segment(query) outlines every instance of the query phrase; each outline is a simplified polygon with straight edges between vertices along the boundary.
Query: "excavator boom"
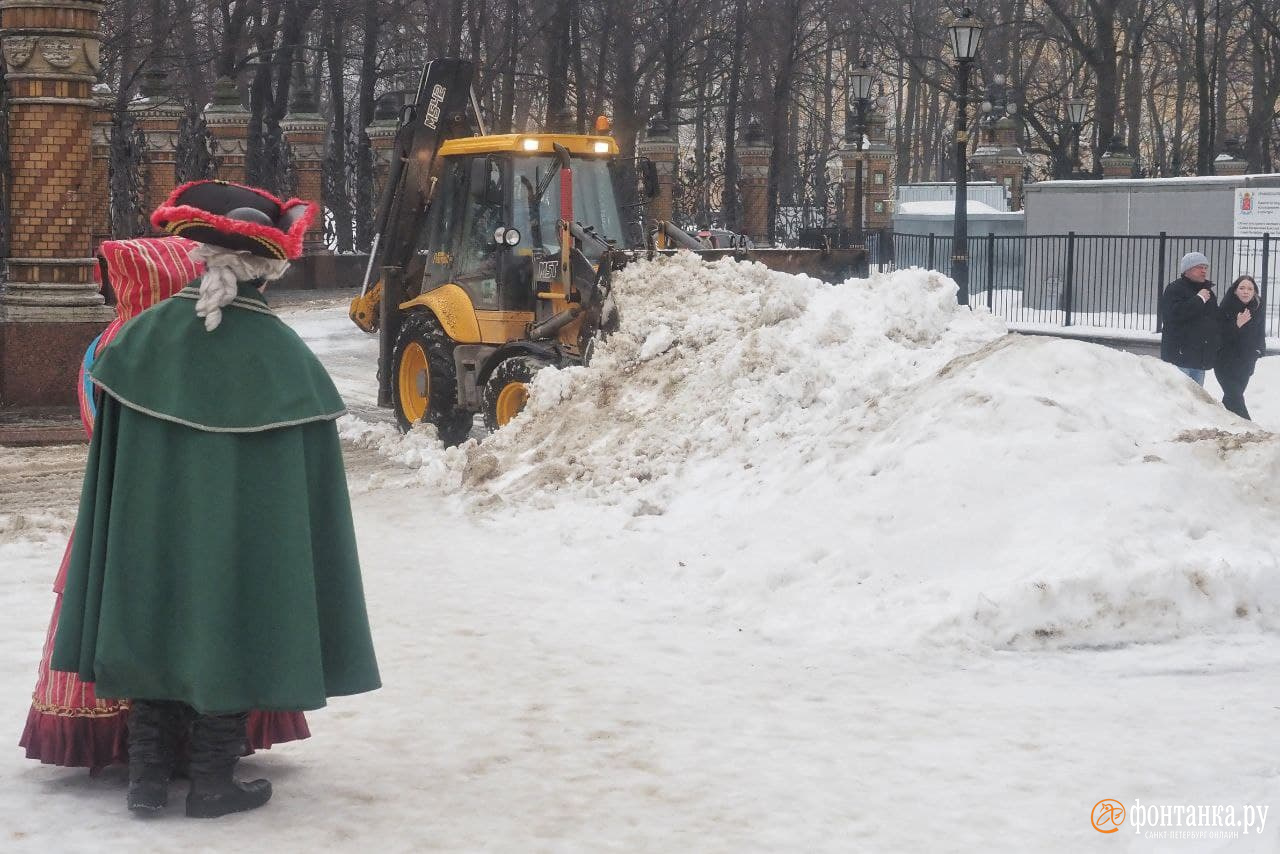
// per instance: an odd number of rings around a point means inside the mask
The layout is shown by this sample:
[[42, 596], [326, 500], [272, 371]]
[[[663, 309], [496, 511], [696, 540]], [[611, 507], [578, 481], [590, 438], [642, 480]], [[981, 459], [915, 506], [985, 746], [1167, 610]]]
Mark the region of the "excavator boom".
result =
[[404, 268], [416, 247], [415, 237], [430, 208], [437, 155], [441, 144], [448, 139], [472, 135], [479, 125], [466, 111], [472, 100], [473, 65], [457, 58], [430, 61], [424, 68], [414, 102], [402, 110], [392, 153], [388, 179], [375, 220], [375, 238], [359, 296], [353, 299], [349, 313], [354, 323], [366, 332], [376, 333], [381, 325], [381, 305], [383, 294], [381, 272], [384, 267]]
[[391, 398], [391, 370], [394, 342], [399, 329], [398, 306], [404, 301], [403, 278], [395, 274], [389, 282], [383, 271], [391, 270], [402, 273], [417, 250], [417, 237], [429, 212], [438, 175], [437, 165], [439, 149], [445, 140], [473, 134], [479, 123], [466, 112], [474, 100], [472, 95], [473, 65], [468, 61], [453, 59], [433, 60], [425, 65], [414, 102], [402, 110], [392, 155], [388, 180], [375, 221], [377, 229], [360, 295], [353, 299], [349, 311], [350, 318], [365, 332], [379, 332], [378, 404], [389, 405]]

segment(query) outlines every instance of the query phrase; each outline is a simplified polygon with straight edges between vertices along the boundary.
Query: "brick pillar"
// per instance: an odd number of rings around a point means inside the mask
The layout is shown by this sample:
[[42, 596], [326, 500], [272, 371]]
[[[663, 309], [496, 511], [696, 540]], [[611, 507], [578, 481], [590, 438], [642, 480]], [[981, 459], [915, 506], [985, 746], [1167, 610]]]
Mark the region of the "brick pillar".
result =
[[111, 236], [109, 185], [110, 139], [115, 94], [106, 83], [95, 85], [92, 90], [94, 103], [91, 139], [93, 185], [101, 189], [95, 196], [93, 202], [93, 216], [91, 228], [91, 245], [95, 248]]
[[758, 245], [764, 245], [768, 242], [767, 206], [769, 167], [773, 147], [766, 142], [758, 122], [752, 121], [748, 127], [744, 143], [737, 148], [739, 167], [739, 192], [743, 208], [743, 228], [748, 237]]
[[386, 182], [389, 174], [391, 159], [395, 143], [400, 103], [399, 96], [392, 94], [388, 94], [379, 99], [375, 108], [374, 121], [364, 130], [370, 140], [374, 162], [374, 199], [378, 205], [385, 191]]
[[1134, 177], [1135, 158], [1129, 154], [1122, 139], [1117, 137], [1100, 160], [1104, 179], [1126, 179]]
[[229, 78], [220, 78], [215, 84], [211, 103], [205, 109], [204, 116], [210, 139], [210, 154], [214, 163], [214, 174], [217, 179], [241, 183], [245, 181], [247, 145], [247, 132], [250, 114], [242, 105], [234, 81]]
[[69, 404], [75, 400], [75, 376], [82, 351], [114, 313], [104, 304], [94, 276], [92, 237], [95, 207], [105, 187], [95, 186], [91, 148], [94, 103], [91, 89], [100, 66], [98, 23], [103, 4], [97, 0], [5, 0], [0, 5], [0, 41], [6, 61], [5, 83], [9, 94], [9, 125], [11, 244], [0, 305], [0, 401], [6, 405]]
[[1029, 159], [1018, 143], [1018, 123], [1012, 116], [1004, 116], [996, 120], [984, 121], [981, 130], [980, 142], [971, 159], [971, 163], [978, 176], [1001, 184], [1005, 187], [1010, 211], [1017, 211], [1023, 208], [1023, 176]]
[[323, 171], [326, 137], [329, 125], [320, 115], [304, 71], [295, 71], [294, 79], [298, 81], [293, 89], [289, 111], [281, 126], [291, 151], [294, 171], [297, 177], [297, 197], [320, 204], [320, 210], [304, 237], [303, 248], [304, 254], [315, 254], [328, 251], [324, 241], [325, 231], [325, 220], [323, 204]]
[[892, 209], [891, 200], [896, 172], [896, 151], [888, 139], [887, 117], [879, 108], [871, 110], [868, 119], [868, 137], [867, 150], [863, 153], [866, 160], [866, 171], [864, 175], [864, 201], [866, 213], [866, 228], [869, 233], [890, 227], [892, 219]]
[[142, 212], [145, 219], [149, 218], [151, 212], [164, 203], [177, 185], [176, 174], [176, 154], [180, 123], [185, 110], [167, 94], [163, 74], [147, 73], [144, 78], [140, 96], [129, 105], [129, 111], [143, 136], [144, 148], [141, 161], [142, 195]]
[[658, 190], [655, 196], [646, 203], [647, 221], [672, 220], [675, 212], [674, 205], [674, 195], [677, 176], [678, 146], [675, 135], [663, 119], [655, 119], [646, 130], [645, 137], [638, 145], [637, 152], [640, 156], [649, 158], [655, 165], [658, 178]]

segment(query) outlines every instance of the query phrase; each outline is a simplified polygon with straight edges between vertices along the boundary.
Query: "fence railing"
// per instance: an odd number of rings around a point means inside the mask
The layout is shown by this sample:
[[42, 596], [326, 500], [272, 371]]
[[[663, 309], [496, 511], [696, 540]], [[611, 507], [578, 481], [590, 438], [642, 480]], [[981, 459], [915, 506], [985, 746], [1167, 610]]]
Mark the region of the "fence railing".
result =
[[824, 206], [810, 205], [779, 206], [775, 213], [773, 238], [776, 245], [795, 246], [803, 229], [827, 228], [839, 225], [843, 220], [843, 205], [838, 203], [843, 202], [843, 194], [838, 185], [833, 185], [830, 194], [831, 202]]
[[[1201, 251], [1208, 257], [1219, 300], [1235, 277], [1246, 272], [1256, 278], [1266, 309], [1267, 336], [1280, 338], [1280, 310], [1268, 300], [1270, 283], [1277, 274], [1277, 247], [1273, 236], [1245, 237], [1150, 235], [1083, 235], [1072, 232], [1064, 235], [1002, 236], [993, 234], [968, 236], [969, 300], [1012, 323], [1081, 326], [1151, 332], [1160, 332], [1162, 323], [1158, 313], [1159, 296], [1167, 284], [1178, 276], [1177, 263], [1186, 252]], [[950, 274], [952, 237], [948, 234], [893, 234], [891, 255], [886, 241], [869, 245], [870, 262], [884, 270], [918, 266]]]

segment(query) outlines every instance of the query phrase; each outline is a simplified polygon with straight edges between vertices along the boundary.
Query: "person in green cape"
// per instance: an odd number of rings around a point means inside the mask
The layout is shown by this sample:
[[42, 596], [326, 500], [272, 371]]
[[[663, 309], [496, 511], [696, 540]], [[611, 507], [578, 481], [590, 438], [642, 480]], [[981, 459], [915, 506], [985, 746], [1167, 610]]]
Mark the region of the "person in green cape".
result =
[[199, 242], [192, 255], [207, 266], [200, 280], [127, 324], [97, 359], [90, 376], [100, 400], [97, 429], [92, 437], [51, 667], [94, 681], [100, 697], [130, 698], [128, 807], [137, 814], [155, 813], [166, 805], [180, 739], [190, 737], [190, 784], [185, 814], [210, 818], [262, 806], [272, 795], [269, 781], [237, 782], [232, 774], [243, 748], [247, 710], [307, 711], [323, 707], [328, 697], [371, 691], [380, 686], [364, 600], [343, 461], [335, 421], [346, 410], [329, 376], [300, 338], [269, 309], [260, 291], [300, 254], [302, 236], [315, 214], [315, 205], [294, 199], [284, 203], [262, 190], [224, 182], [198, 181], [179, 187], [152, 216], [153, 226]]

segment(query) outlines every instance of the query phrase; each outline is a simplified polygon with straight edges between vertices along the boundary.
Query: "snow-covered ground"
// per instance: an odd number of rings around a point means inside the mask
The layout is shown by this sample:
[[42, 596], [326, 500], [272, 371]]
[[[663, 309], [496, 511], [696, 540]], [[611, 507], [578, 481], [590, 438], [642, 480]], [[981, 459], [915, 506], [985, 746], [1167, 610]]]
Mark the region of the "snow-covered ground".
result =
[[[215, 822], [133, 820], [123, 810], [123, 774], [88, 775], [0, 755], [3, 850], [418, 851], [574, 852], [1049, 851], [1276, 851], [1280, 846], [1279, 568], [1272, 541], [1280, 498], [1280, 360], [1263, 360], [1247, 396], [1257, 423], [1239, 421], [1167, 364], [1081, 342], [1009, 335], [994, 317], [956, 308], [951, 281], [914, 270], [834, 287], [729, 261], [707, 267], [681, 257], [629, 267], [617, 285], [624, 325], [587, 368], [541, 374], [527, 412], [498, 434], [445, 451], [425, 429], [401, 438], [372, 402], [376, 343], [351, 326], [339, 301], [297, 305], [282, 312], [325, 360], [354, 413], [341, 423], [384, 689], [310, 715], [314, 737], [246, 759], [242, 773], [270, 776], [278, 793], [264, 810]], [[20, 734], [84, 449], [0, 450], [0, 587], [10, 618], [0, 622], [0, 730]], [[1094, 803], [1269, 806], [1267, 824], [1237, 838], [1150, 839], [1130, 821], [1106, 837], [1090, 826]]]

